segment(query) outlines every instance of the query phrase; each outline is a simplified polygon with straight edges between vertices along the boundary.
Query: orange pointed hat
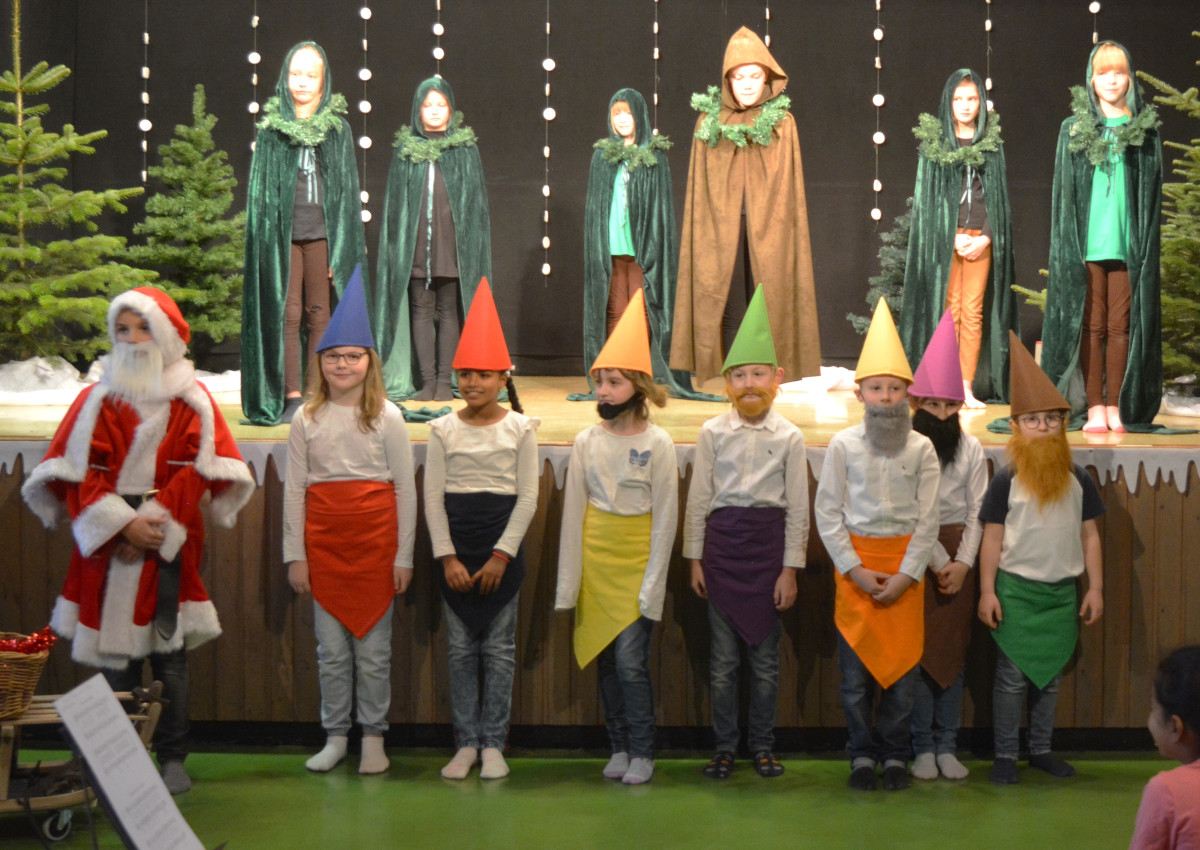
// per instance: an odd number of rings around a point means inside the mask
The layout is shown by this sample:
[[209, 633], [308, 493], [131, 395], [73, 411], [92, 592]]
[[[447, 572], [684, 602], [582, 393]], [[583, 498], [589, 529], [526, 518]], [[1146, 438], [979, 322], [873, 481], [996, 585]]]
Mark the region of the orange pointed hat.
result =
[[470, 369], [496, 371], [508, 371], [514, 367], [506, 344], [494, 301], [487, 278], [483, 276], [476, 290], [461, 332], [459, 344], [452, 362], [453, 369]]
[[1009, 330], [1010, 352], [1010, 417], [1014, 419], [1026, 413], [1057, 410], [1070, 411], [1070, 405], [1039, 366], [1014, 332]]
[[606, 343], [588, 371], [593, 372], [599, 369], [623, 369], [653, 375], [643, 291], [639, 289], [634, 295]]
[[881, 297], [877, 302], [869, 329], [867, 333], [854, 377], [856, 382], [872, 376], [884, 375], [896, 377], [909, 384], [913, 383], [913, 375], [892, 316], [885, 299]]

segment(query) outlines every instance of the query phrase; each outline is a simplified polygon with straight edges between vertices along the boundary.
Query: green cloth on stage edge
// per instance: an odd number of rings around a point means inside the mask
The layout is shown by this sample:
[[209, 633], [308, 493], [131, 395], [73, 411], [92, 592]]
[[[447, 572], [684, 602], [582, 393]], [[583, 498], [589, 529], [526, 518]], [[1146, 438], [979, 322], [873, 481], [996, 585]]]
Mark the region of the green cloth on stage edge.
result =
[[1001, 403], [1008, 401], [1008, 330], [1017, 330], [1018, 314], [1014, 283], [1014, 266], [1011, 221], [1003, 144], [999, 137], [999, 116], [987, 109], [984, 82], [975, 71], [960, 68], [951, 75], [944, 86], [937, 119], [924, 115], [914, 133], [919, 139], [931, 134], [936, 120], [941, 132], [937, 138], [925, 138], [920, 148], [907, 253], [899, 332], [910, 364], [918, 364], [945, 310], [949, 275], [959, 217], [964, 167], [961, 161], [937, 163], [937, 152], [956, 149], [953, 103], [954, 90], [967, 78], [976, 84], [981, 101], [973, 143], [983, 160], [976, 168], [984, 186], [984, 201], [992, 232], [992, 259], [984, 298], [979, 359], [972, 391], [978, 399]]
[[[450, 85], [442, 78], [429, 78], [419, 85], [413, 99], [410, 124], [400, 130], [389, 174], [382, 218], [375, 298], [372, 314], [373, 330], [384, 369], [384, 379], [388, 397], [396, 402], [410, 397], [416, 393], [415, 357], [412, 351], [408, 288], [419, 227], [424, 227], [425, 213], [422, 206], [430, 161], [436, 163], [445, 182], [455, 229], [461, 312], [465, 317], [480, 279], [487, 276], [494, 291], [497, 286], [491, 275], [490, 217], [482, 164], [472, 130], [463, 126]], [[452, 111], [451, 125], [440, 148], [430, 145], [421, 120], [421, 107], [430, 89], [437, 89], [447, 100]]]
[[[1086, 76], [1087, 88], [1073, 88], [1075, 114], [1062, 123], [1058, 139], [1053, 187], [1051, 243], [1041, 366], [1078, 413], [1087, 407], [1079, 365], [1084, 301], [1088, 283], [1084, 258], [1094, 169], [1087, 139], [1103, 132], [1103, 121], [1092, 85], [1092, 60], [1089, 56]], [[1129, 65], [1131, 84], [1127, 101], [1135, 120], [1119, 130], [1132, 127], [1141, 131], [1120, 138], [1128, 142], [1123, 150], [1129, 211], [1128, 266], [1131, 290], [1129, 352], [1118, 403], [1122, 423], [1130, 431], [1158, 430], [1151, 423], [1160, 406], [1163, 390], [1160, 289], [1160, 218], [1162, 187], [1161, 143], [1152, 105], [1144, 104], [1131, 59]]]
[[[356, 266], [362, 265], [365, 286], [369, 285], [354, 141], [348, 122], [337, 114], [346, 112], [345, 99], [331, 93], [331, 73], [322, 48], [311, 41], [295, 45], [285, 57], [274, 97], [268, 103], [256, 137], [247, 192], [247, 205], [241, 346], [242, 407], [248, 424], [267, 426], [277, 424], [284, 410], [284, 365], [283, 324], [291, 254], [292, 216], [300, 153], [306, 143], [317, 147], [324, 193], [322, 200], [334, 289], [339, 296]], [[287, 81], [290, 64], [295, 52], [309, 46], [321, 55], [324, 66], [323, 95], [317, 110], [308, 121], [297, 121]], [[301, 326], [301, 350], [307, 350], [307, 334]], [[288, 134], [299, 128], [302, 139]]]
[[[635, 260], [643, 272], [645, 306], [651, 334], [651, 357], [655, 380], [666, 385], [672, 397], [694, 400], [724, 401], [723, 397], [693, 390], [689, 372], [669, 369], [678, 251], [673, 197], [669, 166], [665, 151], [669, 144], [664, 137], [653, 135], [648, 107], [641, 93], [627, 87], [614, 93], [605, 116], [610, 141], [621, 142], [611, 125], [611, 106], [621, 100], [629, 105], [635, 124], [635, 144], [642, 151], [627, 164], [606, 155], [612, 148], [599, 141], [591, 162], [585, 209], [583, 340], [585, 370], [589, 369], [605, 343], [607, 335], [607, 306], [612, 270], [612, 257], [609, 244], [609, 215], [613, 197], [613, 184], [619, 168], [630, 167], [627, 197]], [[594, 400], [594, 392], [568, 395], [571, 401]]]
[[1050, 583], [1034, 581], [1000, 570], [996, 574], [995, 593], [1000, 602], [1003, 619], [992, 634], [998, 646], [1039, 689], [1044, 688], [1065, 666], [1073, 654], [1078, 636], [1076, 581], [1072, 578]]

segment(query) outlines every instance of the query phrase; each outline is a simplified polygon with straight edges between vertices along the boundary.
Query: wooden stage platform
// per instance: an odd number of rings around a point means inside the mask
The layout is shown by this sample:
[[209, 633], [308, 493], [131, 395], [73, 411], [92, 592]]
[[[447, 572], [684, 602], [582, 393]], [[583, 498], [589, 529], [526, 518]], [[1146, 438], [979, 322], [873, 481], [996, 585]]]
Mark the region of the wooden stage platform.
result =
[[[1106, 613], [1099, 624], [1082, 630], [1080, 645], [1060, 689], [1058, 725], [1063, 728], [1143, 728], [1153, 668], [1166, 651], [1184, 643], [1200, 643], [1200, 566], [1189, 549], [1200, 531], [1200, 435], [1086, 435], [1074, 431], [1069, 437], [1076, 459], [1097, 477], [1108, 511], [1103, 520]], [[192, 718], [203, 721], [317, 722], [319, 711], [311, 606], [296, 601], [286, 581], [281, 542], [282, 485], [287, 429], [240, 426], [237, 394], [217, 396], [260, 486], [232, 530], [210, 528], [204, 575], [226, 633], [193, 653]], [[571, 615], [552, 611], [564, 471], [574, 435], [596, 420], [593, 404], [566, 402], [566, 393], [587, 390], [583, 378], [521, 377], [516, 382], [527, 412], [538, 417], [543, 471], [538, 510], [525, 540], [529, 571], [522, 591], [512, 723], [524, 726], [601, 726], [594, 672], [577, 670], [571, 655]], [[28, 470], [39, 461], [66, 406], [0, 406], [0, 630], [32, 632], [46, 625], [73, 545], [67, 525], [46, 531], [20, 501], [19, 486]], [[779, 726], [833, 729], [842, 726], [834, 646], [832, 567], [814, 530], [797, 605], [784, 615]], [[450, 723], [443, 612], [422, 517], [412, 589], [397, 605], [394, 635], [391, 722], [401, 724]], [[676, 539], [663, 621], [654, 631], [652, 654], [661, 726], [700, 727], [708, 725], [707, 680], [708, 634], [705, 607], [689, 590]], [[848, 391], [786, 395], [777, 408], [803, 429], [809, 449], [810, 489], [814, 489], [829, 436], [861, 418], [861, 408]], [[725, 404], [673, 400], [652, 415], [676, 439], [682, 502], [686, 497], [696, 436], [702, 421], [728, 408]], [[990, 726], [991, 639], [978, 622], [969, 653], [964, 720], [966, 726]], [[91, 672], [72, 663], [65, 643], [53, 652], [39, 688], [44, 693], [62, 692]], [[987, 433], [985, 425], [1009, 412], [1004, 406], [963, 413], [964, 427], [980, 438], [992, 463], [1002, 462], [1005, 436]], [[420, 482], [429, 426], [410, 424]], [[1160, 424], [1191, 429], [1199, 420], [1161, 417]]]

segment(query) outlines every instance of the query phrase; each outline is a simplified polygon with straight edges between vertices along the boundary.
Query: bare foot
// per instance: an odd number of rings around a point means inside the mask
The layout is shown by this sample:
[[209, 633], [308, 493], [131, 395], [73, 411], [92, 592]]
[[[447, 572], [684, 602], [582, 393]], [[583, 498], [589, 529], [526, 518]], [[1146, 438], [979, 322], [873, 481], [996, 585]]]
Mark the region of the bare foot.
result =
[[1109, 431], [1109, 422], [1107, 416], [1105, 405], [1095, 405], [1088, 408], [1088, 418], [1082, 430], [1087, 433], [1100, 433]]
[[1114, 406], [1107, 406], [1105, 409], [1107, 421], [1107, 425], [1110, 430], [1116, 433], [1125, 433], [1126, 430], [1121, 421], [1118, 407]]
[[964, 407], [971, 409], [984, 409], [987, 405], [983, 402], [977, 399], [973, 394], [970, 380], [963, 380], [964, 396]]

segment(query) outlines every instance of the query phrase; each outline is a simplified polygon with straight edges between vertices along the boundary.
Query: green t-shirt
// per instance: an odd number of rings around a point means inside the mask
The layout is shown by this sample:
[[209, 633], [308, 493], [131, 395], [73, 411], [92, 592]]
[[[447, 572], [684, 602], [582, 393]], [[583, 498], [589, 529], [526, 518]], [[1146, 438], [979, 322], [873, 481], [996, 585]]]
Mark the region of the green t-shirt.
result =
[[[1108, 161], [1094, 168], [1089, 216], [1085, 259], [1089, 261], [1116, 260], [1127, 261], [1128, 235], [1129, 231], [1126, 180], [1126, 169], [1123, 156], [1110, 152]], [[1127, 115], [1116, 118], [1105, 118], [1105, 127], [1114, 127], [1127, 123], [1131, 120]]]
[[635, 256], [635, 250], [632, 239], [631, 225], [628, 204], [628, 192], [629, 172], [626, 167], [622, 166], [617, 169], [615, 177], [609, 219], [609, 238], [610, 256]]

